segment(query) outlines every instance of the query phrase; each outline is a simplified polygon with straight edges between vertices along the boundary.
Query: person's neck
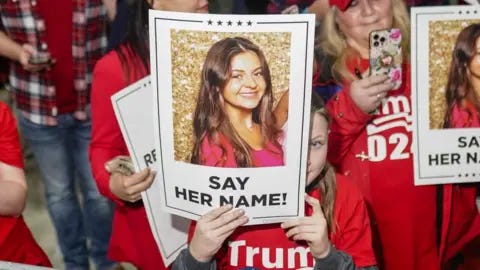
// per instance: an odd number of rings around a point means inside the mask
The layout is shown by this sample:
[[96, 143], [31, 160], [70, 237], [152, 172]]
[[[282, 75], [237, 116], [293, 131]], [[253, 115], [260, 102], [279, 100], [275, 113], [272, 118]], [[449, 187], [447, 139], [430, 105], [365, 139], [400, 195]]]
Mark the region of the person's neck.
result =
[[254, 125], [253, 121], [252, 112], [251, 110], [243, 110], [236, 108], [226, 108], [226, 112], [228, 117], [230, 121], [233, 126], [238, 128], [242, 127], [248, 130], [252, 130]]
[[348, 46], [354, 51], [363, 59], [369, 59], [369, 50], [368, 45], [366, 46], [362, 46], [363, 44], [358, 43], [355, 41], [351, 39], [350, 38], [347, 42]]

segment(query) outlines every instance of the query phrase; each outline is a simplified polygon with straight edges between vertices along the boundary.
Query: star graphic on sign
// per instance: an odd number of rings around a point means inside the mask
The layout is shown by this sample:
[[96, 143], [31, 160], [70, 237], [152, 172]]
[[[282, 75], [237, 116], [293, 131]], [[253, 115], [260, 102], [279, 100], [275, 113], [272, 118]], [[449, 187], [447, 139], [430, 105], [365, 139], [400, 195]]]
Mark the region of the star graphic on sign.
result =
[[237, 23], [238, 26], [241, 26], [242, 24], [241, 20], [240, 22], [239, 20]]
[[247, 22], [248, 26], [252, 26], [252, 22], [250, 21]]
[[232, 21], [229, 20], [227, 23], [228, 26], [232, 26]]
[[208, 20], [208, 25], [212, 25], [213, 21], [212, 23], [212, 20]]
[[219, 20], [218, 22], [217, 20], [217, 24], [220, 26], [221, 26], [223, 22]]

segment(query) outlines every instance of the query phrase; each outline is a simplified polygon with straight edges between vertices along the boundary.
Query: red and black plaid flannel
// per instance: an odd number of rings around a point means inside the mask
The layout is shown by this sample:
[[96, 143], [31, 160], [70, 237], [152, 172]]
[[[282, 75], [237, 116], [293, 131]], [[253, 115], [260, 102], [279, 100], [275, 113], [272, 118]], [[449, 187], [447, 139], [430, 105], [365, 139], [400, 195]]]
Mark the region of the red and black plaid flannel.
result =
[[[74, 115], [79, 119], [87, 118], [86, 108], [89, 103], [89, 94], [94, 64], [103, 54], [107, 45], [106, 32], [106, 12], [101, 0], [72, 0], [74, 4], [73, 16], [72, 51], [74, 74], [74, 87], [77, 94], [77, 107]], [[18, 109], [32, 122], [44, 125], [57, 125], [56, 117], [58, 113], [57, 109], [54, 83], [49, 72], [31, 73], [24, 70], [20, 64], [11, 61], [9, 81], [14, 94]], [[38, 51], [46, 48], [45, 37], [46, 33], [44, 20], [39, 16], [36, 0], [3, 0], [0, 6], [0, 13], [2, 26], [6, 33], [15, 41], [20, 44], [28, 43], [37, 47]]]

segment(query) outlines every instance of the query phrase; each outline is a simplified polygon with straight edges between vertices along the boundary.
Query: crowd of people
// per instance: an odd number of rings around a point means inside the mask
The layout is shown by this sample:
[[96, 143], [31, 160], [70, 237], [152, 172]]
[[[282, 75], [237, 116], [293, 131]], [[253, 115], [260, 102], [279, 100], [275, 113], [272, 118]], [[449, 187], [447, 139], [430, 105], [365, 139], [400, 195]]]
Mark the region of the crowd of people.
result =
[[[188, 247], [183, 250], [171, 266], [165, 265], [150, 229], [140, 194], [152, 185], [156, 173], [148, 168], [136, 173], [129, 164], [128, 152], [110, 100], [112, 95], [149, 74], [148, 9], [196, 13], [209, 13], [209, 0], [53, 0], [49, 1], [7, 0], [0, 5], [0, 55], [8, 66], [8, 87], [12, 93], [16, 113], [0, 102], [0, 260], [51, 267], [49, 259], [35, 241], [22, 218], [27, 189], [19, 136], [19, 131], [33, 154], [42, 175], [48, 211], [52, 220], [66, 269], [89, 269], [90, 259], [101, 270], [121, 269], [121, 262], [129, 262], [139, 269], [296, 269], [310, 267], [315, 269], [458, 270], [480, 269], [480, 211], [476, 203], [480, 188], [479, 184], [414, 185], [411, 129], [398, 124], [372, 134], [371, 123], [411, 116], [410, 57], [410, 22], [408, 6], [452, 4], [448, 1], [355, 0], [234, 0], [211, 3], [210, 12], [262, 14], [295, 13], [314, 13], [317, 21], [316, 51], [305, 196], [305, 217], [275, 224], [242, 226], [249, 221], [243, 210], [227, 205], [213, 209], [191, 224]], [[212, 44], [200, 73], [201, 79], [193, 120], [194, 142], [190, 162], [201, 165], [233, 168], [282, 166], [284, 162], [282, 146], [288, 106], [275, 109], [269, 65], [262, 50], [254, 41], [240, 37], [229, 37]], [[480, 24], [472, 24], [461, 31], [454, 46], [446, 91], [445, 128], [480, 127], [480, 56]], [[394, 85], [387, 75], [369, 75], [369, 33], [375, 30], [398, 28], [403, 36], [402, 86]], [[272, 255], [276, 248], [303, 250], [306, 257], [292, 260], [286, 255]], [[233, 249], [239, 242], [271, 252], [256, 256]], [[288, 105], [288, 90], [279, 103]], [[127, 169], [118, 169], [118, 164], [126, 164]]]

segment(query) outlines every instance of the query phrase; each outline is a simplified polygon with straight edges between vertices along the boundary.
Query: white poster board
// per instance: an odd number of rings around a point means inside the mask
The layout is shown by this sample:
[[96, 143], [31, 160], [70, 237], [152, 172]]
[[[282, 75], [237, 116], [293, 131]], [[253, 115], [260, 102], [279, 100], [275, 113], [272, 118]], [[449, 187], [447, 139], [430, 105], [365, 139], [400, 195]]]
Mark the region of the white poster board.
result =
[[[229, 203], [236, 207], [244, 209], [250, 220], [247, 225], [278, 222], [304, 215], [304, 195], [309, 126], [315, 15], [283, 15], [273, 16], [194, 14], [163, 12], [151, 10], [149, 23], [150, 35], [152, 85], [154, 90], [154, 114], [156, 149], [162, 149], [157, 156], [159, 163], [158, 171], [164, 181], [157, 186], [165, 211], [195, 220], [208, 211], [223, 204]], [[193, 142], [192, 119], [197, 102], [200, 75], [207, 52], [213, 44], [227, 37], [243, 37], [257, 45], [264, 53], [272, 75], [272, 87], [276, 103], [283, 93], [289, 93], [288, 126], [284, 151], [284, 166], [266, 167], [232, 168], [212, 167], [190, 163]]]
[[412, 69], [412, 97], [414, 121], [413, 140], [415, 179], [415, 185], [421, 185], [468, 182], [480, 182], [480, 128], [444, 128], [445, 115], [448, 111], [446, 102], [447, 82], [452, 59], [452, 52], [459, 33], [463, 29], [472, 23], [480, 23], [480, 8], [476, 6], [441, 6], [437, 7], [417, 7], [411, 9], [412, 23], [412, 53], [411, 57]]
[[[155, 146], [153, 122], [152, 105], [153, 92], [151, 87], [150, 76], [148, 76], [131, 85], [112, 96], [113, 107], [126, 144], [135, 167], [136, 171], [149, 167], [154, 171], [158, 171], [158, 163], [156, 157], [159, 151]], [[177, 216], [162, 211], [160, 196], [158, 185], [162, 183], [160, 178], [162, 174], [157, 174], [151, 187], [146, 191], [142, 193], [142, 198], [152, 232], [165, 264], [168, 265], [173, 262], [180, 251], [187, 246], [187, 237], [190, 220]]]

